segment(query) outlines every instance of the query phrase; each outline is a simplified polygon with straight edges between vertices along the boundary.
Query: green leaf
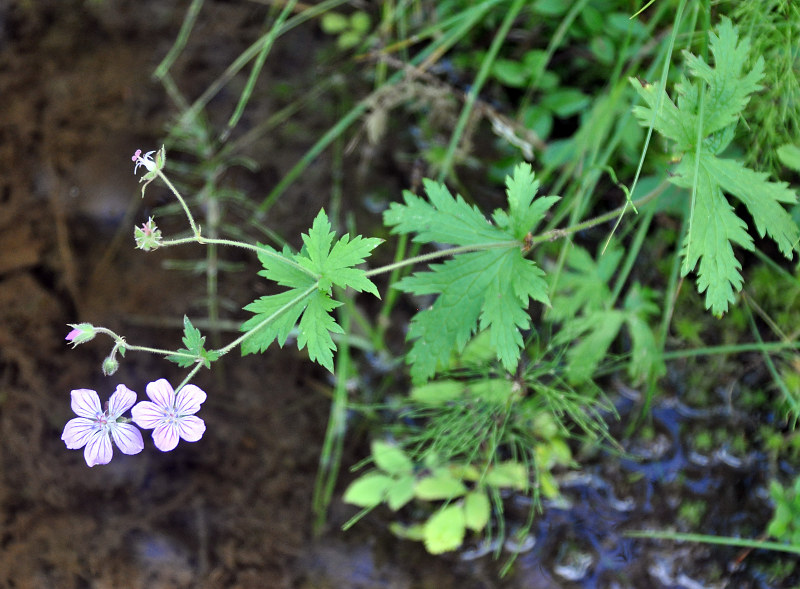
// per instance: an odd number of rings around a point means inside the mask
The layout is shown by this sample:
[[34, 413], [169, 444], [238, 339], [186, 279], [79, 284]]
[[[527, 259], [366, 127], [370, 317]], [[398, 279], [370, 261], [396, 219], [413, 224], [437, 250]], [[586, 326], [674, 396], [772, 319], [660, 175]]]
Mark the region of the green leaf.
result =
[[459, 245], [472, 245], [507, 241], [513, 237], [491, 225], [481, 211], [476, 207], [467, 204], [460, 195], [453, 197], [445, 186], [424, 178], [423, 185], [430, 202], [407, 191], [403, 193], [405, 204], [392, 203], [389, 209], [384, 212], [384, 224], [394, 226], [391, 233], [417, 233], [413, 241], [427, 243], [435, 242]]
[[495, 211], [492, 226], [478, 208], [467, 204], [460, 196], [453, 197], [445, 186], [425, 179], [424, 184], [429, 202], [409, 192], [404, 193], [405, 204], [393, 203], [384, 214], [384, 222], [392, 227], [392, 233], [417, 233], [413, 241], [447, 243], [463, 246], [478, 246], [475, 251], [460, 254], [441, 264], [431, 265], [431, 271], [415, 273], [394, 285], [398, 289], [418, 295], [439, 294], [432, 306], [417, 313], [412, 320], [407, 337], [415, 342], [407, 356], [413, 381], [418, 385], [449, 365], [452, 352], [461, 352], [472, 336], [479, 330], [488, 330], [491, 345], [505, 368], [511, 372], [517, 367], [523, 342], [521, 331], [531, 327], [527, 309], [530, 299], [549, 304], [546, 281], [542, 270], [523, 256], [529, 246], [524, 240], [543, 219], [546, 212], [556, 201], [557, 197], [534, 198], [538, 185], [529, 164], [519, 164], [507, 182], [508, 211]]
[[242, 353], [263, 352], [276, 338], [281, 347], [299, 319], [297, 343], [299, 349], [308, 348], [309, 357], [333, 373], [333, 352], [337, 349], [330, 334], [344, 332], [330, 312], [342, 304], [331, 298], [332, 287], [351, 288], [359, 292], [366, 291], [378, 296], [377, 287], [367, 278], [365, 270], [356, 268], [382, 240], [375, 238], [366, 239], [358, 236], [352, 239], [346, 234], [336, 241], [326, 214], [322, 209], [316, 217], [308, 234], [302, 235], [304, 245], [300, 253], [294, 254], [286, 248], [280, 253], [267, 246], [260, 245], [259, 258], [264, 268], [259, 274], [289, 289], [283, 293], [261, 297], [244, 308], [256, 315], [243, 323], [241, 331], [252, 332], [242, 343]]
[[528, 476], [528, 472], [524, 464], [514, 461], [507, 461], [493, 466], [488, 470], [484, 480], [485, 485], [503, 488], [510, 488], [518, 490], [524, 490], [529, 487]]
[[503, 211], [495, 211], [493, 218], [498, 226], [508, 231], [514, 238], [521, 240], [543, 220], [546, 213], [560, 197], [555, 196], [541, 197], [533, 200], [539, 187], [539, 183], [535, 178], [532, 168], [526, 164], [520, 164], [515, 167], [512, 175], [506, 178], [507, 193], [509, 208], [507, 216]]
[[553, 475], [550, 471], [543, 471], [539, 473], [538, 482], [543, 496], [549, 499], [556, 499], [559, 495], [559, 489], [558, 484]]
[[415, 496], [423, 500], [445, 500], [450, 499], [464, 495], [467, 490], [461, 480], [455, 478], [445, 471], [442, 471], [421, 479], [417, 483], [415, 489]]
[[328, 291], [332, 283], [344, 288], [349, 287], [360, 292], [365, 290], [378, 297], [377, 287], [365, 276], [365, 271], [351, 267], [362, 263], [372, 250], [383, 241], [377, 238], [366, 239], [358, 236], [351, 241], [347, 233], [333, 245], [334, 234], [331, 230], [331, 226], [325, 213], [322, 209], [317, 216], [309, 233], [302, 235], [304, 246], [300, 256], [296, 258], [298, 263], [320, 277], [320, 289]]
[[738, 198], [747, 208], [755, 223], [759, 236], [768, 236], [778, 245], [779, 249], [787, 258], [791, 258], [793, 247], [797, 244], [798, 228], [788, 212], [779, 203], [795, 204], [798, 195], [784, 182], [771, 182], [767, 180], [767, 174], [754, 171], [745, 167], [742, 163], [734, 160], [718, 158], [709, 158], [705, 165], [724, 191]]
[[421, 403], [435, 405], [441, 405], [459, 399], [464, 393], [464, 386], [463, 382], [452, 380], [437, 380], [413, 387], [410, 394], [411, 399]]
[[666, 367], [654, 333], [646, 318], [656, 315], [659, 309], [652, 301], [655, 295], [641, 288], [636, 284], [627, 295], [624, 305], [626, 326], [631, 337], [631, 359], [629, 365], [629, 374], [636, 381], [663, 376], [666, 372]]
[[166, 357], [167, 360], [175, 363], [182, 367], [189, 367], [195, 365], [199, 360], [206, 368], [210, 368], [211, 362], [217, 360], [219, 356], [216, 352], [204, 350], [205, 337], [201, 335], [200, 331], [193, 326], [188, 316], [184, 316], [184, 335], [182, 339], [185, 347], [176, 351], [180, 354], [190, 354], [195, 357], [189, 357], [182, 355], [173, 354]]
[[372, 508], [377, 506], [383, 501], [388, 489], [394, 484], [394, 480], [390, 477], [376, 472], [369, 472], [352, 482], [346, 490], [343, 496], [344, 502], [365, 508]]
[[448, 505], [429, 518], [424, 527], [424, 542], [426, 548], [430, 554], [439, 554], [459, 548], [463, 543], [465, 532], [465, 518], [462, 506], [458, 505]]
[[491, 70], [491, 75], [499, 81], [502, 85], [514, 88], [521, 88], [525, 86], [532, 72], [526, 68], [521, 61], [498, 58], [493, 62]]
[[333, 300], [326, 294], [317, 290], [308, 299], [308, 303], [298, 326], [298, 346], [300, 350], [307, 346], [310, 359], [317, 362], [332, 372], [334, 371], [333, 362], [333, 352], [336, 348], [330, 333], [344, 333], [342, 329], [330, 314], [333, 309], [341, 305], [338, 301]]
[[292, 253], [286, 246], [282, 252], [278, 252], [269, 246], [258, 244], [260, 250], [257, 255], [264, 269], [259, 272], [258, 274], [282, 286], [298, 288], [308, 287], [316, 283], [316, 279], [314, 273], [306, 269], [297, 262], [299, 255]]
[[555, 321], [565, 320], [576, 316], [582, 311], [589, 312], [600, 310], [604, 302], [610, 299], [611, 293], [608, 285], [622, 257], [623, 251], [613, 243], [596, 260], [583, 248], [573, 244], [567, 252], [566, 261], [566, 270], [559, 275], [557, 285], [559, 295], [554, 298], [550, 316]]
[[567, 269], [558, 280], [552, 319], [563, 322], [563, 327], [554, 340], [561, 344], [574, 343], [567, 353], [566, 376], [570, 383], [577, 384], [591, 378], [623, 326], [627, 326], [632, 342], [631, 358], [628, 371], [634, 379], [639, 380], [663, 374], [664, 365], [654, 334], [647, 319], [658, 312], [658, 307], [652, 302], [653, 294], [634, 284], [627, 295], [622, 309], [607, 309], [601, 305], [611, 296], [608, 283], [612, 278], [622, 254], [621, 250], [613, 246], [595, 260], [582, 248], [574, 246], [567, 256]]
[[337, 12], [330, 11], [323, 14], [320, 23], [321, 29], [328, 34], [338, 34], [346, 30], [350, 25], [347, 17]]
[[572, 384], [578, 384], [591, 378], [600, 363], [605, 357], [609, 347], [617, 336], [625, 318], [621, 311], [611, 309], [603, 311], [595, 311], [570, 321], [558, 335], [556, 340], [559, 344], [568, 341], [578, 341], [567, 351], [567, 366], [565, 371], [568, 381]]
[[368, 32], [371, 26], [371, 20], [368, 13], [363, 11], [356, 11], [351, 15], [350, 20], [351, 26], [354, 31], [364, 34]]
[[389, 524], [389, 530], [398, 537], [414, 541], [424, 541], [424, 524], [412, 524], [407, 526], [395, 521]]
[[484, 529], [488, 523], [491, 512], [491, 507], [489, 499], [485, 490], [481, 489], [469, 492], [465, 497], [463, 507], [465, 519], [465, 526], [474, 531], [478, 532]]
[[242, 343], [242, 353], [247, 354], [265, 351], [277, 337], [280, 348], [284, 345], [288, 336], [305, 308], [305, 300], [297, 302], [298, 288], [283, 293], [262, 297], [244, 307], [244, 310], [257, 314], [242, 324], [241, 331], [248, 331], [254, 329], [269, 317], [275, 317], [272, 321], [260, 328], [258, 332]]
[[546, 94], [541, 101], [542, 106], [551, 110], [560, 118], [566, 118], [577, 114], [587, 109], [591, 102], [590, 97], [573, 88], [560, 88], [555, 91]]
[[415, 493], [414, 489], [415, 485], [415, 477], [410, 474], [396, 479], [391, 487], [387, 490], [386, 497], [386, 502], [390, 509], [397, 511], [414, 498]]
[[690, 226], [683, 245], [682, 254], [684, 258], [681, 272], [684, 277], [698, 266], [697, 288], [699, 293], [706, 292], [706, 308], [710, 308], [715, 315], [720, 316], [727, 311], [728, 304], [734, 302], [734, 293], [741, 289], [743, 282], [740, 272], [741, 265], [735, 256], [730, 242], [734, 242], [748, 250], [754, 249], [752, 239], [746, 230], [746, 224], [736, 215], [720, 189], [718, 182], [701, 162], [696, 175], [691, 167], [695, 158], [688, 154], [677, 168], [677, 173], [686, 175], [671, 180], [682, 187], [692, 182], [696, 188]]
[[462, 254], [442, 264], [434, 265], [431, 272], [420, 272], [404, 279], [395, 285], [399, 289], [416, 294], [441, 293], [432, 307], [417, 314], [412, 321], [407, 337], [417, 340], [407, 356], [412, 364], [411, 374], [415, 382], [423, 382], [440, 369], [449, 365], [451, 352], [462, 351], [472, 335], [479, 329], [490, 329], [490, 341], [506, 369], [514, 370], [523, 344], [519, 329], [528, 329], [531, 320], [525, 310], [528, 296], [543, 303], [549, 302], [544, 274], [533, 262], [524, 258], [519, 248], [498, 249]]
[[[707, 84], [708, 90], [705, 94], [703, 108], [703, 136], [709, 135], [723, 129], [736, 122], [749, 101], [749, 95], [762, 88], [758, 83], [764, 75], [764, 59], [760, 56], [752, 67], [748, 67], [750, 43], [747, 38], [739, 39], [736, 29], [728, 18], [723, 17], [719, 29], [719, 37], [709, 30], [710, 50], [714, 57], [714, 68], [707, 64], [699, 57], [684, 50], [685, 60], [691, 74]], [[699, 113], [700, 106], [698, 97], [696, 102], [687, 105]], [[750, 70], [746, 75], [742, 75], [744, 67]]]
[[800, 172], [800, 146], [792, 144], [784, 144], [777, 149], [776, 151], [778, 158], [783, 165], [796, 172]]
[[371, 453], [376, 464], [380, 469], [389, 474], [394, 475], [407, 474], [413, 472], [413, 463], [403, 450], [395, 445], [384, 442], [380, 440], [374, 440], [371, 445]]
[[744, 221], [737, 216], [725, 197], [726, 192], [743, 202], [752, 216], [759, 235], [770, 237], [786, 257], [790, 258], [800, 236], [800, 230], [781, 204], [796, 202], [796, 194], [783, 183], [768, 182], [766, 175], [748, 169], [739, 162], [717, 157], [733, 138], [736, 124], [752, 93], [760, 88], [759, 81], [763, 77], [764, 61], [760, 56], [753, 66], [749, 66], [749, 41], [738, 37], [737, 30], [728, 18], [722, 18], [718, 35], [710, 32], [710, 49], [714, 59], [713, 67], [698, 57], [685, 52], [686, 63], [694, 81], [684, 79], [677, 86], [677, 105], [663, 92], [635, 80], [630, 80], [647, 105], [634, 108], [634, 113], [643, 126], [653, 126], [660, 134], [676, 142], [676, 149], [682, 157], [670, 181], [691, 191], [692, 199], [689, 228], [682, 250], [684, 276], [698, 268], [697, 289], [706, 295], [706, 306], [717, 316], [724, 314], [743, 284], [739, 262], [735, 256], [732, 243], [752, 251], [754, 246]]
[[474, 399], [478, 401], [483, 405], [489, 405], [497, 407], [507, 407], [514, 397], [518, 398], [519, 392], [519, 388], [512, 380], [503, 377], [501, 378], [484, 378], [470, 382], [467, 391], [470, 401]]

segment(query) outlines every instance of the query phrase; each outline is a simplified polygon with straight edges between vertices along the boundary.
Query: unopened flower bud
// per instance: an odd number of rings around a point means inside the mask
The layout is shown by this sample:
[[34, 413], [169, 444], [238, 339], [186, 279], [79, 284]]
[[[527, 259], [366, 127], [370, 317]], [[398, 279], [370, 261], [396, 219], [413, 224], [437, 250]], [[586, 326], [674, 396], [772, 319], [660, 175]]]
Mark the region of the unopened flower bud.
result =
[[88, 323], [82, 323], [78, 324], [67, 324], [73, 328], [67, 335], [65, 339], [74, 347], [80, 344], [85, 343], [91, 340], [95, 337], [96, 333], [94, 326]]
[[108, 356], [103, 362], [102, 367], [102, 371], [105, 376], [110, 376], [117, 372], [119, 366], [119, 362], [112, 356]]

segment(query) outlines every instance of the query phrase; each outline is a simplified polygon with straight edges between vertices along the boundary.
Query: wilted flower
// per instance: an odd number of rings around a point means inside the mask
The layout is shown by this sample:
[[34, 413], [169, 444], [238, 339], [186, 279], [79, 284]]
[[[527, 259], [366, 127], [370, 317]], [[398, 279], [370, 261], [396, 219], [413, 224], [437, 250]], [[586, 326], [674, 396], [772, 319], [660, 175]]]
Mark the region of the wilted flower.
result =
[[142, 154], [142, 150], [138, 148], [132, 157], [132, 161], [137, 162], [133, 173], [137, 173], [139, 167], [144, 166], [149, 172], [153, 172], [156, 168], [156, 163], [153, 159], [152, 154], [156, 153], [156, 151], [151, 151], [147, 152], [143, 157]]
[[153, 440], [157, 448], [163, 451], [169, 451], [175, 448], [180, 438], [190, 442], [198, 441], [202, 436], [206, 428], [203, 420], [194, 415], [206, 399], [206, 393], [195, 385], [187, 384], [178, 391], [177, 395], [167, 380], [160, 379], [147, 385], [146, 392], [151, 401], [140, 401], [132, 410], [133, 422], [143, 429], [153, 429]]
[[141, 432], [135, 427], [127, 423], [125, 418], [120, 419], [122, 414], [136, 402], [136, 393], [120, 383], [110, 398], [105, 411], [102, 410], [97, 391], [86, 389], [78, 389], [71, 392], [71, 408], [79, 416], [70, 420], [64, 428], [62, 438], [68, 449], [78, 449], [85, 446], [84, 455], [87, 465], [91, 467], [97, 464], [107, 464], [112, 459], [113, 451], [111, 441], [112, 437], [119, 450], [126, 454], [131, 455], [139, 453], [144, 447]]
[[134, 236], [137, 248], [147, 251], [160, 247], [162, 238], [162, 235], [156, 224], [151, 217], [140, 227], [136, 225], [134, 232]]
[[[142, 195], [143, 197], [147, 185], [158, 176], [160, 172], [165, 166], [166, 158], [165, 148], [163, 145], [158, 151], [150, 151], [143, 155], [141, 150], [137, 149], [131, 159], [136, 163], [134, 170], [135, 175], [137, 173], [140, 166], [142, 166], [148, 171], [139, 179], [140, 183], [144, 183], [142, 187]], [[152, 157], [155, 153], [155, 159]]]

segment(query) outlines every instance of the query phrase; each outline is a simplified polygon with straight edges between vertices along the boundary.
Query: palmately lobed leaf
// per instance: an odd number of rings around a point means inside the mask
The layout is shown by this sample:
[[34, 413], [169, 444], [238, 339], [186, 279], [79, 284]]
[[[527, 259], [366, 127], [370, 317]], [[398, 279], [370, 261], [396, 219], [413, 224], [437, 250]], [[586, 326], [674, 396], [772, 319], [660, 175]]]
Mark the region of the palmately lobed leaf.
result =
[[[749, 250], [754, 249], [752, 239], [746, 230], [746, 224], [734, 213], [733, 209], [724, 197], [714, 177], [710, 175], [704, 166], [700, 165], [694, 180], [696, 185], [693, 213], [690, 228], [685, 240], [683, 249], [684, 261], [681, 270], [683, 276], [694, 270], [699, 261], [697, 286], [700, 293], [706, 292], [706, 308], [710, 308], [715, 315], [720, 316], [726, 312], [729, 304], [734, 302], [734, 293], [741, 289], [743, 282], [740, 272], [741, 266], [734, 254], [731, 241]], [[691, 158], [686, 157], [678, 167], [678, 172], [691, 167]], [[675, 180], [679, 186], [682, 176], [678, 175]]]
[[404, 192], [404, 204], [394, 203], [384, 213], [384, 224], [393, 226], [392, 233], [417, 233], [413, 241], [427, 243], [435, 242], [458, 245], [473, 245], [496, 241], [508, 241], [508, 235], [492, 225], [478, 208], [467, 204], [461, 196], [453, 197], [445, 186], [426, 179], [422, 182], [430, 200], [430, 203], [408, 191]]
[[[728, 18], [723, 17], [718, 28], [719, 35], [709, 32], [709, 46], [714, 58], [714, 67], [709, 66], [699, 57], [684, 51], [684, 56], [688, 67], [693, 76], [702, 80], [708, 84], [708, 89], [703, 96], [703, 136], [707, 136], [735, 123], [749, 101], [749, 95], [762, 88], [759, 84], [764, 72], [764, 59], [760, 57], [747, 74], [743, 76], [743, 70], [748, 64], [750, 43], [747, 38], [739, 38], [737, 29]], [[699, 106], [695, 112], [699, 112]]]
[[407, 292], [422, 294], [441, 293], [430, 308], [418, 312], [412, 319], [407, 338], [416, 340], [408, 356], [411, 365], [411, 375], [416, 383], [424, 382], [438, 370], [448, 365], [452, 352], [463, 348], [477, 327], [477, 322], [483, 302], [483, 297], [489, 277], [483, 274], [494, 261], [496, 252], [489, 251], [464, 254], [442, 264], [433, 265], [430, 272], [417, 273], [400, 281], [396, 287]]
[[333, 352], [337, 349], [330, 333], [344, 333], [342, 329], [329, 312], [342, 304], [332, 299], [320, 290], [316, 290], [308, 299], [308, 303], [298, 325], [298, 348], [302, 349], [307, 346], [310, 359], [317, 362], [331, 372], [334, 372], [333, 361]]
[[780, 203], [793, 204], [797, 202], [797, 194], [785, 182], [770, 182], [766, 173], [757, 172], [745, 167], [742, 163], [735, 160], [716, 158], [709, 158], [704, 164], [723, 190], [738, 198], [745, 205], [752, 216], [758, 232], [761, 237], [768, 235], [778, 246], [782, 254], [788, 258], [792, 257], [793, 248], [797, 245], [800, 234], [797, 224], [786, 209]]
[[246, 311], [253, 312], [255, 316], [245, 321], [241, 327], [241, 331], [247, 332], [256, 328], [267, 319], [274, 316], [273, 320], [259, 328], [257, 332], [242, 343], [242, 354], [263, 353], [276, 338], [280, 347], [284, 346], [287, 338], [306, 306], [305, 299], [290, 305], [302, 291], [298, 289], [293, 289], [282, 293], [262, 297], [244, 307]]
[[330, 313], [341, 304], [330, 297], [333, 285], [358, 291], [366, 291], [379, 296], [376, 286], [366, 275], [366, 270], [357, 268], [383, 240], [358, 236], [351, 239], [348, 233], [336, 241], [324, 209], [319, 211], [308, 234], [302, 236], [304, 245], [299, 254], [294, 254], [286, 248], [280, 254], [270, 247], [261, 245], [258, 254], [264, 268], [259, 274], [291, 289], [283, 293], [263, 297], [246, 306], [245, 310], [255, 313], [241, 328], [244, 332], [257, 330], [242, 342], [242, 354], [265, 351], [275, 339], [283, 346], [289, 334], [299, 319], [297, 344], [300, 349], [308, 348], [309, 357], [333, 372], [333, 352], [336, 348], [330, 333], [343, 333], [342, 329]]
[[697, 269], [697, 291], [706, 294], [706, 305], [717, 317], [725, 313], [743, 284], [739, 262], [735, 256], [732, 243], [752, 251], [754, 244], [744, 221], [736, 215], [722, 191], [734, 196], [745, 204], [755, 223], [757, 232], [774, 240], [783, 254], [790, 258], [800, 236], [797, 225], [781, 203], [796, 203], [796, 195], [786, 184], [770, 182], [766, 175], [751, 170], [734, 160], [716, 157], [733, 139], [735, 126], [752, 93], [758, 90], [764, 67], [763, 59], [759, 58], [746, 74], [750, 45], [746, 38], [741, 38], [729, 19], [723, 17], [716, 34], [710, 33], [710, 48], [714, 58], [714, 68], [695, 55], [685, 54], [687, 66], [694, 79], [693, 84], [684, 78], [678, 85], [677, 107], [666, 95], [657, 93], [653, 88], [631, 80], [648, 107], [634, 107], [634, 113], [644, 126], [652, 125], [659, 133], [675, 141], [682, 159], [670, 181], [691, 191], [692, 206], [688, 232], [683, 245], [683, 276]]
[[519, 360], [523, 342], [520, 330], [531, 327], [527, 309], [530, 299], [549, 304], [544, 273], [530, 260], [524, 258], [525, 240], [558, 197], [535, 198], [538, 185], [529, 164], [520, 164], [506, 181], [509, 211], [496, 211], [493, 216], [496, 225], [490, 224], [478, 208], [469, 205], [459, 196], [454, 198], [445, 186], [426, 180], [424, 184], [430, 203], [406, 191], [403, 204], [395, 203], [384, 214], [384, 221], [396, 233], [417, 233], [414, 240], [420, 242], [438, 242], [464, 246], [481, 246], [479, 251], [463, 253], [442, 264], [432, 265], [430, 272], [419, 272], [400, 281], [394, 287], [418, 295], [440, 295], [430, 308], [421, 310], [413, 318], [407, 335], [414, 343], [408, 355], [413, 382], [420, 384], [448, 365], [452, 354], [461, 351], [478, 329], [487, 329], [497, 356], [507, 370], [513, 370]]
[[195, 358], [190, 358], [182, 355], [172, 354], [167, 356], [166, 359], [177, 364], [182, 367], [187, 367], [192, 366], [199, 361], [206, 367], [210, 367], [211, 362], [217, 360], [219, 356], [216, 352], [204, 350], [205, 338], [198, 329], [194, 327], [186, 314], [184, 317], [184, 334], [182, 341], [186, 347], [176, 351], [182, 354], [192, 354]]
[[258, 274], [283, 286], [294, 288], [305, 288], [314, 283], [314, 274], [302, 267], [297, 261], [298, 255], [291, 252], [287, 245], [281, 253], [268, 246], [259, 244], [260, 250], [257, 255], [264, 269]]
[[524, 163], [516, 166], [512, 175], [506, 178], [506, 184], [508, 200], [508, 231], [514, 237], [521, 240], [525, 238], [528, 233], [533, 231], [544, 218], [546, 212], [558, 201], [560, 197], [552, 196], [535, 198], [540, 184], [536, 179], [530, 164]]
[[380, 238], [364, 238], [356, 235], [351, 241], [346, 233], [333, 246], [322, 268], [322, 274], [334, 284], [343, 288], [352, 288], [359, 292], [366, 291], [380, 298], [377, 288], [373, 282], [367, 277], [364, 270], [354, 267], [357, 265], [362, 264], [374, 248], [384, 242]]
[[523, 343], [520, 330], [530, 328], [530, 317], [526, 310], [529, 297], [548, 305], [547, 283], [544, 279], [544, 273], [532, 262], [522, 257], [519, 250], [505, 250], [492, 269], [493, 274], [485, 290], [480, 320], [479, 329], [490, 329], [491, 343], [506, 370], [513, 372], [518, 362]]
[[301, 236], [304, 244], [304, 251], [306, 254], [308, 262], [300, 261], [305, 267], [318, 274], [321, 274], [331, 248], [335, 234], [331, 229], [330, 223], [324, 210], [320, 210], [314, 220], [311, 228], [308, 233]]
[[633, 113], [643, 127], [653, 126], [654, 130], [664, 137], [676, 141], [678, 150], [686, 150], [691, 148], [695, 139], [696, 117], [690, 113], [682, 113], [664, 90], [659, 92], [659, 88], [653, 84], [644, 84], [636, 78], [630, 78], [630, 82], [647, 104], [647, 107], [637, 105], [633, 109]]

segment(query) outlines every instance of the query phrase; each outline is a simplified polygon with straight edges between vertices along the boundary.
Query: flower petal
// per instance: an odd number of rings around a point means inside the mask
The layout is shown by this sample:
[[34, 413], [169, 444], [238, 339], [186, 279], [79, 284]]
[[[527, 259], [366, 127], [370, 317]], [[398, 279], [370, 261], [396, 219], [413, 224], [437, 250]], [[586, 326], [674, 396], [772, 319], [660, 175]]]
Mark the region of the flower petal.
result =
[[136, 401], [137, 396], [135, 392], [129, 389], [125, 385], [121, 384], [117, 386], [116, 390], [111, 396], [109, 400], [108, 412], [111, 419], [115, 419], [128, 410]]
[[178, 415], [190, 415], [195, 413], [200, 409], [200, 405], [206, 400], [207, 396], [205, 392], [195, 385], [187, 384], [177, 392], [175, 405]]
[[175, 424], [167, 423], [163, 423], [154, 429], [152, 436], [154, 443], [158, 449], [164, 452], [170, 451], [176, 447], [179, 440], [179, 435], [178, 428]]
[[65, 442], [67, 449], [78, 449], [86, 445], [95, 429], [95, 421], [82, 417], [78, 417], [68, 421], [65, 427], [61, 439]]
[[134, 406], [131, 411], [133, 422], [143, 429], [152, 429], [156, 427], [164, 421], [164, 408], [149, 401], [141, 401]]
[[170, 410], [174, 406], [175, 396], [174, 390], [167, 380], [162, 378], [156, 381], [149, 383], [146, 387], [147, 394], [154, 403]]
[[87, 443], [84, 453], [85, 459], [89, 468], [97, 464], [105, 464], [109, 463], [113, 455], [113, 451], [110, 439], [106, 431], [101, 430], [96, 430]]
[[81, 417], [91, 419], [95, 419], [102, 411], [99, 397], [96, 391], [87, 389], [79, 389], [71, 391], [71, 407], [74, 413]]
[[111, 434], [116, 445], [124, 454], [131, 455], [137, 454], [142, 451], [144, 446], [141, 432], [135, 427], [126, 423], [117, 423], [111, 430]]
[[206, 427], [203, 420], [193, 415], [188, 415], [178, 420], [179, 436], [188, 442], [196, 442], [201, 438], [206, 429]]

